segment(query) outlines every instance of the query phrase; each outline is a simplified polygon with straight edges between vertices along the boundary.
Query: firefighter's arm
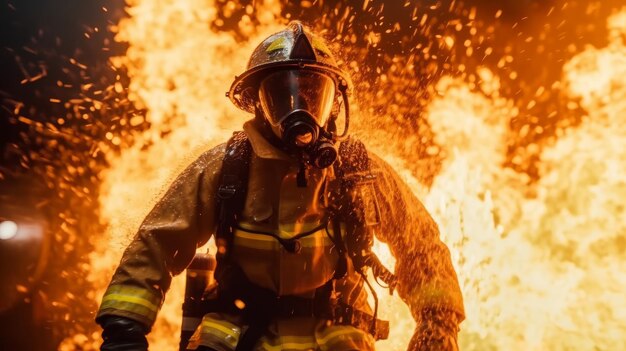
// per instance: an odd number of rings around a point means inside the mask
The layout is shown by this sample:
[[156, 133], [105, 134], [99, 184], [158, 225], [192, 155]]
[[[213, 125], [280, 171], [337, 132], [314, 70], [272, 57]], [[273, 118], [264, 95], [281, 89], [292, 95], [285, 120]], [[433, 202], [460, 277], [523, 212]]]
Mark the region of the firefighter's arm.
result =
[[408, 350], [433, 350], [452, 351], [458, 349], [456, 340], [459, 324], [464, 318], [463, 300], [448, 248], [440, 239], [437, 225], [421, 203], [390, 166], [379, 158], [372, 155], [372, 169], [377, 178], [374, 186], [380, 212], [381, 224], [378, 235], [380, 239], [388, 244], [392, 253], [396, 259], [395, 273], [398, 279], [398, 294], [408, 304], [417, 323], [417, 327]]
[[[123, 254], [121, 261], [103, 298], [96, 320], [100, 325], [105, 326], [113, 320], [132, 321], [128, 328], [137, 330], [137, 322], [147, 332], [151, 329], [171, 282], [171, 277], [183, 271], [193, 258], [197, 247], [205, 243], [214, 231], [215, 223], [215, 195], [224, 151], [224, 147], [220, 146], [209, 151], [202, 155], [177, 177], [165, 194], [144, 220], [134, 238]], [[120, 328], [119, 323], [114, 323], [109, 329]]]

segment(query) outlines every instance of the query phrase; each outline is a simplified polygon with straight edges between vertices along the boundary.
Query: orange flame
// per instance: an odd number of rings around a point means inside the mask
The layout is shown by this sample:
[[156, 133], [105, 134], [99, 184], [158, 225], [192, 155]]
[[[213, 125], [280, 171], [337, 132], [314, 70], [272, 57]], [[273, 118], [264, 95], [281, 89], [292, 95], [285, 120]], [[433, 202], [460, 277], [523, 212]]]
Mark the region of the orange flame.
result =
[[[565, 131], [557, 142], [543, 150], [541, 180], [530, 187], [527, 177], [502, 166], [506, 153], [509, 120], [518, 114], [513, 102], [499, 96], [500, 79], [486, 68], [478, 70], [481, 82], [476, 89], [453, 77], [444, 77], [436, 85], [437, 96], [431, 100], [426, 114], [438, 141], [448, 156], [430, 190], [418, 182], [405, 165], [415, 160], [402, 158], [382, 142], [374, 150], [394, 165], [434, 216], [450, 248], [465, 296], [467, 319], [462, 325], [460, 344], [462, 350], [547, 350], [626, 349], [626, 275], [624, 234], [626, 230], [626, 182], [623, 178], [626, 123], [626, 9], [610, 18], [610, 46], [601, 49], [589, 48], [565, 65], [563, 81], [568, 88], [566, 99], [579, 100], [589, 114], [580, 127]], [[263, 37], [282, 28], [279, 3], [268, 0], [257, 6], [259, 25], [253, 25], [247, 15], [239, 24], [247, 39], [239, 43], [229, 34], [214, 31], [205, 24], [217, 18], [213, 1], [129, 0], [129, 17], [118, 24], [118, 40], [130, 43], [126, 57], [116, 59], [115, 65], [128, 67], [131, 80], [129, 95], [134, 102], [147, 109], [151, 127], [138, 138], [138, 142], [117, 156], [110, 152], [111, 168], [104, 174], [100, 200], [102, 219], [110, 228], [91, 255], [92, 271], [90, 279], [99, 290], [89, 297], [100, 297], [127, 241], [169, 180], [201, 150], [226, 139], [232, 130], [239, 128], [244, 118], [222, 95], [236, 73], [240, 73], [251, 50]], [[183, 282], [176, 278], [150, 339], [152, 349], [164, 350], [177, 348]], [[379, 350], [405, 350], [415, 325], [406, 307], [397, 297], [388, 297], [380, 290], [382, 317], [393, 320], [390, 340], [378, 343]], [[388, 266], [393, 266], [391, 253], [380, 243], [375, 248]], [[364, 130], [361, 135], [375, 135], [375, 131]], [[458, 45], [446, 38], [447, 46]]]

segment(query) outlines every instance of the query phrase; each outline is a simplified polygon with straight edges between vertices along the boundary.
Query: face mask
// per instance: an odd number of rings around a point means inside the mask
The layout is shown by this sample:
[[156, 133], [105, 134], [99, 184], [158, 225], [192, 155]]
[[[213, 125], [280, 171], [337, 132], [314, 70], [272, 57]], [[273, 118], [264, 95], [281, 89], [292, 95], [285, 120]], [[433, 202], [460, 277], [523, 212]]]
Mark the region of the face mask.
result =
[[336, 93], [334, 81], [327, 76], [313, 71], [297, 70], [283, 70], [271, 74], [261, 82], [259, 93], [259, 101], [266, 120], [274, 133], [288, 149], [300, 153], [307, 162], [318, 168], [326, 168], [333, 164], [337, 158], [337, 153], [332, 136], [324, 129], [330, 117]]

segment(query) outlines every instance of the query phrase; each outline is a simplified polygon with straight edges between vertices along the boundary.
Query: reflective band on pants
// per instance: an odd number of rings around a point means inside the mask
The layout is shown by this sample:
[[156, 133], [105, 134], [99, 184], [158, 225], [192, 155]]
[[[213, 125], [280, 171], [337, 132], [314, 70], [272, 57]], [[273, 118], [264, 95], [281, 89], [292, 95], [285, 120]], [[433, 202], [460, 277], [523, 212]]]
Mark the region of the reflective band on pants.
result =
[[188, 349], [194, 350], [201, 345], [212, 348], [218, 351], [231, 351], [235, 349], [241, 334], [242, 328], [239, 326], [226, 319], [226, 315], [215, 313], [210, 313], [204, 316], [201, 323], [189, 340]]
[[[326, 321], [304, 318], [296, 318], [277, 321], [271, 324], [267, 331], [258, 341], [255, 351], [345, 351], [353, 350], [374, 351], [374, 340], [369, 334], [351, 326], [327, 326]], [[236, 316], [214, 313], [210, 313], [205, 316], [202, 323], [191, 338], [188, 349], [195, 349], [201, 345], [209, 347], [219, 351], [234, 351], [242, 331], [246, 331], [246, 327], [240, 323], [240, 318]]]

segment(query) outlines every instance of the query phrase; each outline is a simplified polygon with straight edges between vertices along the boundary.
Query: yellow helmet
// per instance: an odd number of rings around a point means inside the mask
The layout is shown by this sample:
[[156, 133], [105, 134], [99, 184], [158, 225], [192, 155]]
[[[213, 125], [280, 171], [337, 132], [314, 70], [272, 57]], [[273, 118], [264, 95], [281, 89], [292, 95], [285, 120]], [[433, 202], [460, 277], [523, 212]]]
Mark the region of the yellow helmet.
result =
[[258, 91], [260, 83], [263, 79], [274, 72], [290, 68], [308, 70], [321, 73], [331, 78], [334, 82], [338, 92], [347, 89], [349, 84], [349, 79], [347, 74], [339, 68], [335, 59], [322, 38], [305, 29], [300, 21], [293, 21], [283, 30], [272, 35], [263, 41], [254, 51], [249, 60], [246, 71], [234, 80], [227, 95], [237, 107], [245, 111], [253, 113], [258, 99]]

